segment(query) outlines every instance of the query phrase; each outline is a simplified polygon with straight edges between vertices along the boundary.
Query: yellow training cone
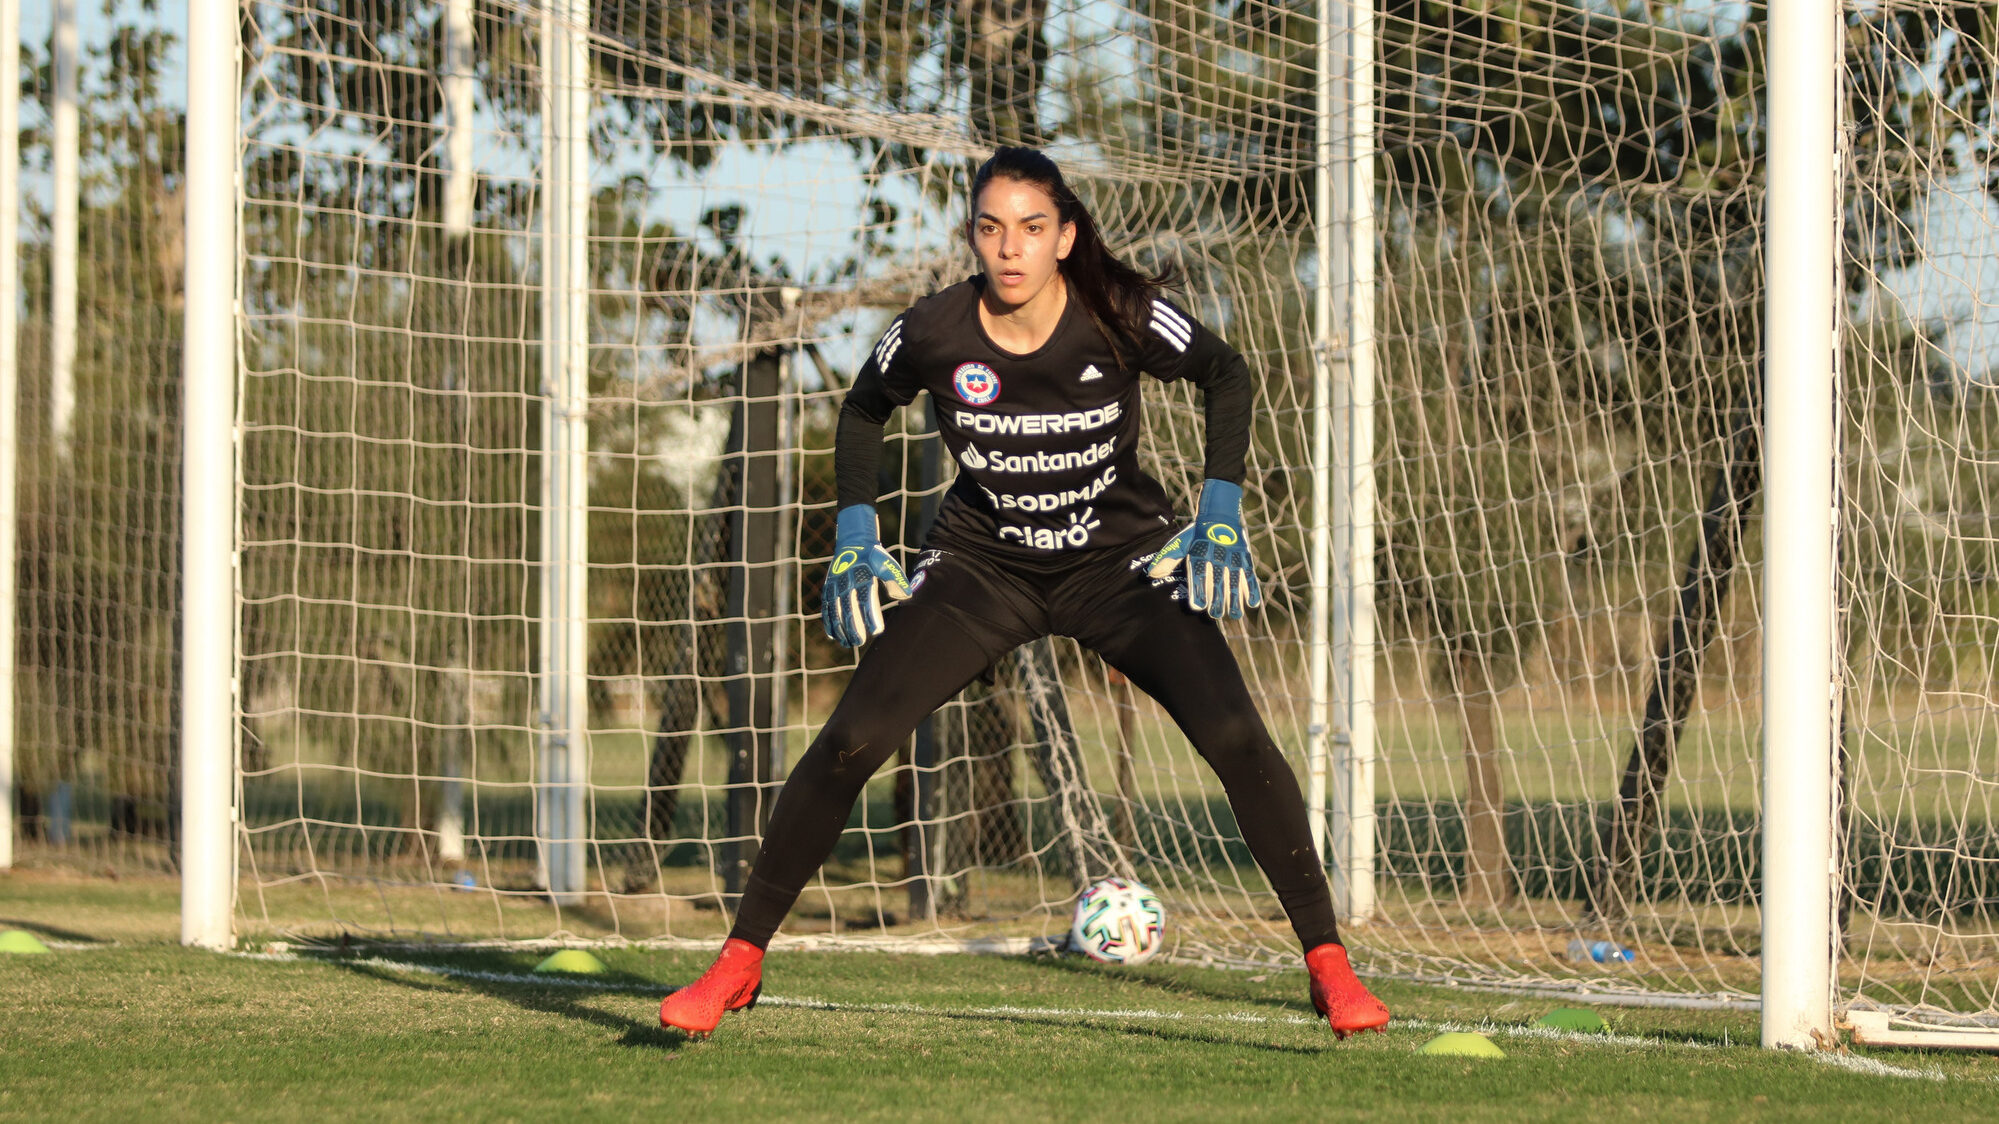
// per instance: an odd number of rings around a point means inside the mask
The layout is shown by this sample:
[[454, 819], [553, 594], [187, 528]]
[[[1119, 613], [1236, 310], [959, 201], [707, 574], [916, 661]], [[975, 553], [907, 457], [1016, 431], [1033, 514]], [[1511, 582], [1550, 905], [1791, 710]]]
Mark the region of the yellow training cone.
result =
[[1505, 1054], [1484, 1035], [1470, 1032], [1450, 1032], [1433, 1038], [1419, 1049], [1420, 1053], [1438, 1055], [1488, 1058], [1504, 1058]]
[[581, 949], [563, 949], [552, 954], [536, 965], [533, 971], [538, 973], [601, 974], [608, 972], [607, 966], [592, 953]]
[[51, 950], [32, 933], [19, 929], [0, 932], [0, 953], [35, 954], [48, 954]]

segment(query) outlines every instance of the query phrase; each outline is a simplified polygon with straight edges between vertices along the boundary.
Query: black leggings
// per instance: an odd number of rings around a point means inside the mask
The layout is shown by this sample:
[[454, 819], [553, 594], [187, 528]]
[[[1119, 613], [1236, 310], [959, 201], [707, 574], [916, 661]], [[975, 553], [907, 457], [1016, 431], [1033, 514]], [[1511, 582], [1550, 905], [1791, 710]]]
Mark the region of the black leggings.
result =
[[1339, 940], [1329, 888], [1311, 840], [1305, 803], [1295, 777], [1264, 726], [1225, 638], [1213, 620], [1189, 611], [1165, 588], [1151, 581], [1122, 554], [1092, 558], [1052, 575], [1020, 575], [968, 551], [925, 551], [915, 597], [886, 614], [887, 629], [866, 652], [829, 720], [791, 771], [777, 799], [757, 862], [747, 879], [732, 935], [763, 948], [838, 841], [865, 784], [920, 723], [1013, 648], [1048, 634], [1073, 636], [1162, 705], [1220, 779], [1247, 847], [1271, 883], [1304, 950]]

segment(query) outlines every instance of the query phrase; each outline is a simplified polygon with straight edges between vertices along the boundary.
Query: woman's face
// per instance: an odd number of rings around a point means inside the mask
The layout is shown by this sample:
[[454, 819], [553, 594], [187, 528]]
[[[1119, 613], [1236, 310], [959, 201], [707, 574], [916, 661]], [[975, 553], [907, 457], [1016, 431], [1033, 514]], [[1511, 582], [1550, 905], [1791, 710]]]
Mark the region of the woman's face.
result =
[[976, 198], [968, 236], [988, 281], [988, 294], [1010, 309], [1026, 305], [1047, 291], [1061, 261], [1068, 256], [1076, 234], [1074, 223], [1061, 223], [1056, 203], [1041, 187], [1011, 179], [997, 177], [989, 182]]

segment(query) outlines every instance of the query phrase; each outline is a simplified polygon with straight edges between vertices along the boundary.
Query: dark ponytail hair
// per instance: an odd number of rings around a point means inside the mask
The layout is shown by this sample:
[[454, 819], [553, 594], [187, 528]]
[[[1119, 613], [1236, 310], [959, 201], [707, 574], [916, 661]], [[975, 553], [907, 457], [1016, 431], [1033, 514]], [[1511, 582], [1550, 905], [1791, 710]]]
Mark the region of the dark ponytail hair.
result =
[[1069, 254], [1059, 266], [1078, 299], [1110, 341], [1114, 351], [1137, 344], [1150, 318], [1152, 298], [1177, 281], [1177, 271], [1171, 266], [1150, 277], [1120, 259], [1105, 245], [1090, 213], [1064, 179], [1055, 162], [1040, 151], [1025, 147], [1001, 147], [977, 169], [972, 185], [973, 207], [984, 188], [994, 179], [1003, 178], [1035, 186], [1047, 193], [1057, 206], [1060, 222], [1074, 224], [1077, 232]]

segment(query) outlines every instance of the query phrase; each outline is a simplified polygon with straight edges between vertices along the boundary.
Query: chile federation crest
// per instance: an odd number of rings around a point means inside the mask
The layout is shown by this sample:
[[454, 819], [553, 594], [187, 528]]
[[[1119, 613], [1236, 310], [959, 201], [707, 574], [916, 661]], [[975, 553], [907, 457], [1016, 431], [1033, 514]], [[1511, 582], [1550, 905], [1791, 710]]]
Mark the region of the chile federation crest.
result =
[[967, 362], [958, 366], [953, 373], [953, 386], [959, 397], [969, 405], [982, 406], [995, 401], [999, 395], [1001, 386], [999, 378], [992, 368], [980, 362]]

